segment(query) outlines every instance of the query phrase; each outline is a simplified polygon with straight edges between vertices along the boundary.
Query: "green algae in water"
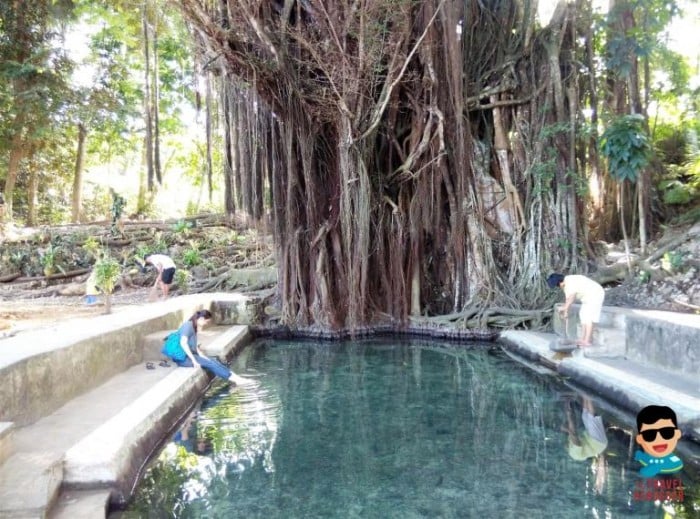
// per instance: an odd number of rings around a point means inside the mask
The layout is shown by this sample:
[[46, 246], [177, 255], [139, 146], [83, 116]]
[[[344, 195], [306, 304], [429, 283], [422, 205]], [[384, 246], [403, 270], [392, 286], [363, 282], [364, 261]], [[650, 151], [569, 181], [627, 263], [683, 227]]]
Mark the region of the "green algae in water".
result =
[[[603, 455], [578, 462], [568, 455], [568, 437], [561, 429], [566, 423], [565, 405], [570, 401], [580, 431], [580, 399], [554, 377], [535, 374], [488, 345], [460, 346], [432, 341], [382, 340], [318, 344], [264, 341], [251, 344], [244, 365], [235, 368], [260, 374], [260, 385], [253, 389], [230, 389], [218, 385], [208, 393], [189, 427], [186, 441], [169, 442], [145, 475], [128, 510], [117, 514], [124, 518], [165, 517], [198, 518], [346, 518], [491, 517], [496, 518], [665, 517], [665, 509], [660, 505], [634, 498], [643, 483], [630, 454], [630, 433], [603, 412], [609, 444]], [[665, 504], [674, 517], [699, 517], [698, 479], [683, 473], [684, 504]]]

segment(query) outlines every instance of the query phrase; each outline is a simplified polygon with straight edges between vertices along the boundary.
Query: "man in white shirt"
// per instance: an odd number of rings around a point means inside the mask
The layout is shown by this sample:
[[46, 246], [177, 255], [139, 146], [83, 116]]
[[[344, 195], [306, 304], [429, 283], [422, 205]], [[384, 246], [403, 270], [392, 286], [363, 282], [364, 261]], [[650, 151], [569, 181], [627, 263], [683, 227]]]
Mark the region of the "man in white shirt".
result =
[[174, 262], [169, 256], [161, 254], [152, 254], [145, 257], [145, 263], [154, 265], [158, 271], [155, 283], [153, 287], [154, 290], [160, 285], [162, 292], [163, 300], [168, 297], [170, 284], [172, 284], [176, 268]]
[[575, 302], [580, 300], [581, 304], [579, 315], [583, 331], [582, 337], [576, 344], [582, 347], [592, 346], [592, 336], [594, 324], [599, 322], [605, 294], [603, 287], [595, 281], [583, 275], [570, 275], [564, 276], [558, 273], [553, 273], [547, 279], [548, 287], [553, 288], [560, 287], [565, 293], [565, 303], [559, 311], [562, 318], [567, 318], [569, 307]]

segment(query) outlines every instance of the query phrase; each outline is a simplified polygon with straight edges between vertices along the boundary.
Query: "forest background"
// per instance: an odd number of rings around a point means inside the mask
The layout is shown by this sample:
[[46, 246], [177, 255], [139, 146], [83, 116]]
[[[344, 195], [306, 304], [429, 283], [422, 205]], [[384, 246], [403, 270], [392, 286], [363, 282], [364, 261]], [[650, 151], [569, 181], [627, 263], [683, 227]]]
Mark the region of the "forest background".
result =
[[[219, 213], [273, 235], [281, 322], [292, 326], [355, 327], [432, 315], [465, 323], [488, 314], [488, 324], [541, 319], [540, 309], [552, 298], [543, 280], [550, 271], [585, 272], [594, 271], [604, 243], [623, 241], [627, 257], [647, 258], [650, 239], [665, 225], [700, 220], [700, 96], [700, 6], [690, 1], [630, 0], [552, 2], [445, 0], [270, 1], [144, 0], [83, 1], [13, 0], [0, 4], [0, 182], [4, 203], [0, 214], [7, 228], [109, 220], [119, 195], [125, 198], [124, 214], [133, 220]], [[654, 277], [646, 263], [603, 272], [601, 281]], [[26, 270], [26, 258], [3, 246], [2, 266]], [[667, 250], [665, 260], [677, 269], [684, 261]]]

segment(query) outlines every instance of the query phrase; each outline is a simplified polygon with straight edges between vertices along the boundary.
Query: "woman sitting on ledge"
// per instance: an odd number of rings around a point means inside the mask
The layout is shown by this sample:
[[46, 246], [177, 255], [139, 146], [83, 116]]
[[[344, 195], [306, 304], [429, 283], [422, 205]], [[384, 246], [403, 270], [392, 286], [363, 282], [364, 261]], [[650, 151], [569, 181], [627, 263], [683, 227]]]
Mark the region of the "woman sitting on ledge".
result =
[[182, 324], [178, 331], [180, 338], [180, 344], [186, 355], [186, 359], [179, 361], [175, 361], [178, 366], [183, 367], [187, 367], [200, 366], [208, 371], [221, 378], [229, 381], [235, 384], [244, 385], [254, 384], [252, 380], [236, 375], [224, 365], [217, 361], [209, 358], [203, 354], [199, 348], [197, 337], [197, 333], [211, 320], [212, 316], [211, 312], [207, 310], [199, 310], [193, 314], [190, 318]]

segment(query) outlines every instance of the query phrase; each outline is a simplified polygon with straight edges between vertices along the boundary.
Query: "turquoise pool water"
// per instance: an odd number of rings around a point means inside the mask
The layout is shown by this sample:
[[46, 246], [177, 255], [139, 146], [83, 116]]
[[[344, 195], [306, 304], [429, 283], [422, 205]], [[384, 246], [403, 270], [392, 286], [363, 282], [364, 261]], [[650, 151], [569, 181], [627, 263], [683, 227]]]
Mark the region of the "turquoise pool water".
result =
[[550, 518], [685, 517], [700, 517], [697, 477], [686, 471], [676, 478], [684, 486], [683, 501], [647, 502], [645, 480], [638, 476], [629, 431], [601, 410], [609, 444], [604, 454], [578, 462], [568, 454], [568, 434], [562, 431], [570, 411], [579, 435], [581, 431], [581, 396], [550, 375], [536, 373], [514, 361], [492, 345], [460, 346], [432, 341], [384, 340], [316, 344], [259, 340], [243, 352], [233, 369], [259, 377], [259, 386], [248, 391], [215, 384], [185, 427], [187, 439], [168, 443], [144, 476], [132, 504], [120, 517], [247, 518], [443, 518], [474, 517], [503, 518]]

